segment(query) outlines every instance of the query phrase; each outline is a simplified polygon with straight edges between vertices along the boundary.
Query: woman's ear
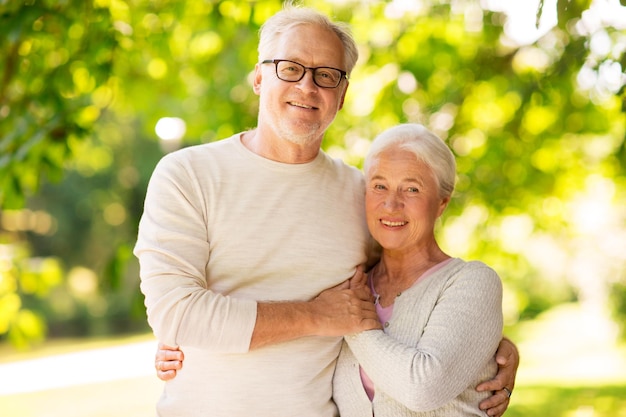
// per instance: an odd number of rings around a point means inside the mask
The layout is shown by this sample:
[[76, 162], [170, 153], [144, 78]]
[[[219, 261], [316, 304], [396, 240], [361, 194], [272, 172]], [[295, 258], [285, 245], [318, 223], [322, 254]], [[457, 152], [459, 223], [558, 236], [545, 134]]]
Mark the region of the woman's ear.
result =
[[450, 201], [450, 197], [446, 197], [446, 198], [441, 199], [438, 211], [437, 217], [439, 217], [442, 215]]
[[262, 73], [260, 64], [257, 63], [255, 66], [253, 84], [253, 90], [256, 95], [260, 95], [261, 84], [262, 78]]

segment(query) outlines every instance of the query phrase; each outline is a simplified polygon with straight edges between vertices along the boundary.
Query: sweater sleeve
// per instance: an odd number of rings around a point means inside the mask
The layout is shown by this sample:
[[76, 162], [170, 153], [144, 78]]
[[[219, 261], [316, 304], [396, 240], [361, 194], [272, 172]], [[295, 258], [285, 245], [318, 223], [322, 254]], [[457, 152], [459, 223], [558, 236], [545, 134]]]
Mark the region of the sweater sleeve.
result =
[[206, 273], [209, 258], [210, 240], [207, 234], [206, 217], [202, 193], [195, 176], [190, 173], [186, 165], [179, 162], [173, 153], [159, 161], [150, 181], [145, 201], [144, 211], [139, 227], [138, 238], [134, 252], [140, 263], [141, 290], [144, 295], [149, 324], [160, 341], [169, 345], [188, 345], [221, 352], [240, 353], [248, 350], [256, 318], [256, 301], [231, 297], [212, 291], [208, 287], [209, 278]]
[[[399, 330], [395, 327], [394, 332], [419, 332], [415, 325], [419, 320], [418, 315], [426, 315], [427, 319], [421, 336], [415, 347], [405, 344], [379, 330], [368, 331], [346, 337], [346, 341], [360, 364], [374, 383], [376, 391], [380, 390], [413, 411], [429, 411], [440, 407], [455, 398], [471, 385], [494, 355], [502, 335], [502, 288], [500, 280], [495, 271], [476, 261], [450, 278], [434, 297], [433, 303], [424, 302], [426, 297], [422, 297], [416, 304], [411, 303], [413, 310], [401, 310], [398, 301], [393, 312], [403, 317], [392, 317], [392, 326], [401, 326]], [[433, 308], [425, 312], [424, 308]]]

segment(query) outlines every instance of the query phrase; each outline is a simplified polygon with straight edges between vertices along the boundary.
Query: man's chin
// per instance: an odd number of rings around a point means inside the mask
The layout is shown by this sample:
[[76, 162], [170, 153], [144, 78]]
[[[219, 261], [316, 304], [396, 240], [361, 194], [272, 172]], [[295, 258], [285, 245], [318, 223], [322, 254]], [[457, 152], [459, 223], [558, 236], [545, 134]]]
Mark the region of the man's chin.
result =
[[319, 143], [320, 133], [320, 127], [318, 123], [314, 125], [299, 126], [295, 129], [291, 129], [288, 131], [284, 131], [283, 138], [288, 141], [292, 143], [300, 146], [313, 145], [317, 145]]

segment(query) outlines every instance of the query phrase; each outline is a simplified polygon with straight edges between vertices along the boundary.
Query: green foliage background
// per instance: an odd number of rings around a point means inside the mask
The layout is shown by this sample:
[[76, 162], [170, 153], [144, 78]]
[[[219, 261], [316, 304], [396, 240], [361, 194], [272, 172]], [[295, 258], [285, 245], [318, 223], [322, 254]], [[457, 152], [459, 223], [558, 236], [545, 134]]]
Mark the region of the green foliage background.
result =
[[[281, 7], [281, 1], [67, 0], [0, 1], [0, 337], [24, 348], [47, 337], [120, 333], [147, 329], [132, 248], [149, 175], [164, 151], [153, 129], [160, 117], [181, 117], [188, 127], [181, 146], [217, 140], [255, 125], [258, 101], [248, 80], [256, 60], [257, 33], [262, 22]], [[424, 1], [421, 8], [390, 16], [393, 1], [304, 1], [350, 24], [360, 47], [360, 60], [351, 77], [346, 104], [325, 137], [324, 149], [349, 163], [360, 165], [370, 140], [383, 129], [399, 122], [423, 122], [447, 141], [458, 157], [458, 192], [441, 225], [440, 240], [449, 253], [469, 259], [481, 259], [497, 269], [505, 281], [507, 325], [532, 318], [556, 303], [575, 301], [604, 305], [608, 300], [619, 323], [626, 317], [626, 209], [626, 130], [624, 81], [626, 32], [606, 24], [586, 32], [579, 22], [590, 0], [557, 1], [558, 24], [531, 45], [513, 45], [502, 31], [507, 18], [502, 13], [481, 9], [476, 2]], [[594, 40], [602, 38], [609, 47], [593, 49]], [[611, 71], [622, 75], [611, 79], [603, 75]]]

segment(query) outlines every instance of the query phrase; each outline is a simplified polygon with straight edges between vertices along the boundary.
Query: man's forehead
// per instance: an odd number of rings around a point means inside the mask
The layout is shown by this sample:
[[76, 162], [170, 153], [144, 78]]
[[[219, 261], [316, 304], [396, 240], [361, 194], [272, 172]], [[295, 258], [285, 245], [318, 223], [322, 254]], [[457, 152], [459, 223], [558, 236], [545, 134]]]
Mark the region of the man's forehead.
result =
[[335, 32], [327, 28], [318, 25], [310, 24], [301, 24], [291, 28], [284, 32], [280, 33], [275, 45], [274, 58], [294, 60], [308, 66], [328, 66], [343, 69], [345, 65], [344, 49], [343, 44]]

